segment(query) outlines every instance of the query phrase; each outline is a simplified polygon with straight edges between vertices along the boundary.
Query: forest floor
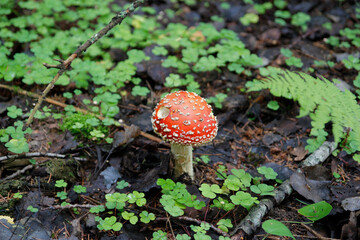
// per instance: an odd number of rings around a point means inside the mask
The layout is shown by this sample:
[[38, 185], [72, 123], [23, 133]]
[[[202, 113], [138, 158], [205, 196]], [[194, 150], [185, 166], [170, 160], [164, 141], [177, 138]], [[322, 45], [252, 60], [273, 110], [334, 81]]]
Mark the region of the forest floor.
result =
[[[43, 59], [54, 65], [53, 59], [66, 59], [82, 42], [100, 30], [80, 26], [104, 25], [126, 1], [108, 3], [113, 11], [106, 11], [107, 6], [90, 11], [91, 6], [64, 4], [65, 10], [56, 5], [47, 12], [40, 6], [44, 1], [29, 1], [25, 4], [9, 5], [2, 16], [8, 20], [0, 40], [6, 66], [0, 64], [0, 128], [0, 158], [0, 239], [188, 239], [189, 235], [196, 239], [226, 239], [232, 235], [233, 239], [283, 239], [290, 235], [282, 227], [277, 234], [258, 226], [249, 234], [238, 226], [247, 215], [251, 206], [255, 208], [259, 199], [272, 199], [272, 187], [278, 188], [285, 181], [295, 189], [260, 219], [260, 223], [272, 219], [284, 222], [296, 239], [359, 239], [358, 219], [360, 183], [359, 164], [343, 145], [339, 145], [335, 154], [331, 154], [320, 164], [302, 168], [302, 162], [310, 155], [306, 148], [312, 126], [310, 116], [298, 117], [300, 108], [297, 102], [271, 95], [269, 91], [247, 92], [245, 84], [254, 79], [263, 79], [271, 67], [304, 72], [331, 80], [337, 79], [337, 87], [355, 92], [359, 85], [358, 67], [349, 67], [342, 61], [352, 55], [354, 65], [359, 64], [360, 20], [360, 6], [353, 1], [271, 1], [257, 5], [251, 1], [150, 1], [137, 9], [128, 20], [116, 27], [92, 46], [76, 61], [66, 75], [68, 82], [54, 87], [41, 107], [41, 114], [33, 120], [28, 131], [23, 131], [22, 127], [46, 85], [38, 79], [44, 76], [51, 80], [58, 70], [43, 67], [35, 68], [35, 61], [41, 66], [39, 49], [50, 53]], [[151, 128], [151, 113], [163, 94], [174, 89], [192, 90], [210, 101], [220, 128], [212, 143], [194, 149], [195, 182], [179, 179], [186, 185], [186, 192], [167, 192], [165, 183], [160, 187], [162, 179], [171, 179], [172, 164], [169, 144], [161, 141]], [[271, 188], [271, 191], [250, 192], [250, 185], [239, 184], [237, 191], [225, 184], [234, 169], [243, 169], [252, 176], [251, 188], [260, 182]], [[332, 206], [331, 212], [314, 223], [297, 211], [304, 206], [324, 200]], [[217, 59], [233, 57], [237, 49], [247, 56], [233, 62], [225, 61], [211, 67], [212, 62], [199, 59], [204, 49]], [[248, 209], [230, 198], [237, 193], [249, 193], [257, 199]], [[239, 38], [225, 52], [208, 48], [218, 46], [222, 38]], [[36, 14], [54, 20], [55, 24], [36, 26]], [[278, 174], [274, 177], [265, 177], [259, 171], [259, 167], [271, 168]], [[34, 31], [37, 37], [21, 41], [14, 36], [23, 30], [27, 31], [25, 38]], [[216, 198], [203, 192], [204, 184], [219, 186], [223, 190], [211, 190]], [[65, 13], [78, 8], [80, 16], [76, 21], [66, 19]], [[204, 206], [197, 208], [186, 200], [188, 192], [191, 199], [203, 201]], [[71, 106], [97, 114], [98, 119], [88, 114], [77, 114]], [[10, 138], [18, 140], [13, 132], [25, 136], [26, 141], [11, 142]], [[329, 134], [326, 140], [333, 141], [330, 123], [324, 128]], [[180, 32], [190, 40], [182, 42], [174, 37]], [[20, 24], [22, 14], [34, 22]], [[210, 23], [215, 30], [205, 27], [196, 28], [201, 23]], [[215, 201], [229, 203], [228, 209], [221, 204], [214, 208]], [[15, 54], [24, 58], [26, 63], [21, 66]], [[11, 67], [16, 70], [12, 77], [6, 71]], [[145, 55], [135, 52], [128, 54], [131, 49], [141, 50]], [[88, 211], [96, 206], [105, 206], [100, 210]], [[104, 70], [103, 80], [96, 74]], [[4, 216], [10, 216], [15, 223], [11, 223]], [[117, 81], [125, 75], [131, 77]], [[121, 66], [127, 58], [131, 61]], [[101, 81], [113, 81], [110, 85]], [[180, 49], [189, 49], [188, 54]], [[79, 32], [87, 32], [83, 37]]]

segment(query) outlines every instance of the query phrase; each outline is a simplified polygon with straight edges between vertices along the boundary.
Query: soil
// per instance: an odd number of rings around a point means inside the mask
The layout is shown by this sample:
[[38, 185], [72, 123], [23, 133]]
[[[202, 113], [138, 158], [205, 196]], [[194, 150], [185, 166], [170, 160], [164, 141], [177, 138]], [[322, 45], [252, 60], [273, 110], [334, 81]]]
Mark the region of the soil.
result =
[[[0, 189], [2, 215], [12, 216], [20, 225], [33, 226], [44, 234], [51, 232], [54, 239], [150, 239], [154, 231], [161, 230], [168, 233], [168, 238], [173, 239], [174, 234], [190, 233], [190, 226], [205, 221], [215, 225], [221, 216], [231, 218], [234, 227], [246, 216], [247, 211], [239, 208], [231, 212], [221, 211], [219, 215], [208, 207], [201, 210], [187, 210], [185, 215], [193, 220], [169, 217], [159, 203], [160, 189], [156, 183], [159, 178], [171, 178], [170, 148], [168, 144], [144, 137], [138, 130], [156, 136], [152, 129], [150, 118], [154, 107], [164, 91], [159, 88], [164, 81], [161, 74], [169, 75], [169, 71], [159, 66], [154, 58], [137, 75], [147, 79], [151, 87], [155, 89], [147, 99], [129, 95], [121, 100], [119, 119], [123, 120], [130, 128], [127, 133], [121, 128], [112, 127], [109, 136], [114, 136], [118, 144], [110, 145], [105, 142], [94, 142], [73, 136], [70, 132], [61, 130], [59, 125], [60, 121], [50, 118], [41, 120], [35, 119], [31, 126], [33, 133], [28, 136], [31, 152], [64, 154], [64, 158], [35, 157], [38, 164], [19, 175], [2, 183]], [[311, 128], [310, 117], [297, 118], [299, 106], [296, 102], [272, 96], [268, 91], [247, 93], [243, 91], [246, 82], [253, 79], [243, 74], [237, 75], [223, 69], [198, 76], [206, 81], [200, 81], [203, 97], [209, 97], [228, 89], [227, 98], [222, 108], [213, 108], [219, 124], [218, 134], [213, 143], [194, 149], [194, 158], [208, 155], [211, 162], [194, 164], [196, 181], [192, 182], [185, 178], [179, 180], [187, 184], [189, 192], [204, 200], [198, 189], [202, 183], [215, 184], [220, 182], [215, 167], [223, 165], [230, 169], [243, 169], [256, 176], [258, 167], [265, 166], [273, 168], [278, 174], [278, 179], [285, 181], [300, 168], [300, 163], [309, 155], [305, 148]], [[359, 24], [359, 19], [354, 17], [355, 1], [288, 1], [288, 7], [291, 13], [302, 11], [313, 17], [306, 31], [290, 24], [284, 27], [275, 24], [273, 8], [260, 16], [259, 22], [246, 27], [237, 20], [246, 12], [247, 6], [241, 1], [227, 1], [231, 7], [225, 10], [220, 7], [220, 2], [211, 0], [209, 8], [204, 7], [204, 1], [199, 1], [191, 8], [181, 3], [176, 6], [179, 12], [172, 21], [181, 23], [190, 27], [200, 22], [209, 22], [213, 15], [224, 17], [226, 21], [218, 27], [232, 29], [252, 52], [268, 60], [267, 65], [295, 70], [285, 64], [285, 59], [280, 53], [281, 48], [291, 49], [304, 63], [303, 69], [313, 66], [313, 60], [332, 60], [336, 65], [332, 68], [317, 69], [316, 73], [328, 79], [339, 79], [351, 86], [356, 74], [346, 68], [336, 58], [338, 53], [351, 54], [359, 49], [335, 49], [324, 43], [324, 39], [338, 34], [341, 29]], [[296, 211], [304, 206], [313, 203], [312, 199], [295, 191], [266, 215], [262, 220], [273, 219], [283, 221], [297, 239], [315, 239], [320, 237], [336, 239], [352, 234], [356, 237], [345, 239], [357, 239], [358, 218], [351, 218], [351, 213], [343, 208], [342, 200], [359, 195], [360, 183], [358, 164], [341, 147], [339, 152], [337, 156], [330, 155], [320, 168], [303, 170], [307, 180], [313, 180], [320, 184], [314, 198], [324, 200], [332, 205], [333, 209], [328, 216], [306, 227], [297, 222], [309, 222]], [[75, 205], [96, 205], [105, 203], [105, 194], [117, 191], [126, 193], [134, 191], [144, 192], [147, 200], [145, 209], [156, 214], [158, 219], [148, 224], [132, 225], [125, 221], [121, 232], [98, 231], [92, 215], [88, 213], [88, 209], [79, 207], [75, 213], [70, 209], [55, 209], [61, 202], [56, 196], [59, 189], [55, 187], [55, 179], [68, 181], [68, 202]], [[61, 97], [63, 92], [72, 91], [76, 86], [55, 87], [47, 96], [60, 102], [81, 107], [82, 99], [93, 97], [91, 90], [69, 100]], [[0, 88], [0, 103], [9, 103], [29, 109], [37, 100]], [[29, 165], [27, 157], [1, 163], [1, 176], [2, 180]], [[159, 10], [176, 7], [170, 1], [150, 1], [149, 5]], [[260, 226], [252, 235], [243, 234], [244, 239], [262, 239], [266, 234]], [[40, 93], [42, 86], [27, 86], [20, 81], [13, 83], [30, 92]], [[323, 18], [331, 18], [334, 22], [331, 31], [320, 27]], [[3, 112], [1, 116], [0, 127], [5, 128], [13, 121]], [[87, 186], [87, 192], [79, 195], [72, 190], [73, 185]], [[115, 181], [126, 180], [130, 185], [122, 190], [117, 190]], [[276, 111], [267, 108], [267, 103], [275, 99], [281, 107]], [[111, 54], [116, 61], [121, 61], [123, 53], [112, 50]], [[13, 155], [0, 143], [0, 156]], [[30, 205], [40, 208], [38, 213], [31, 213], [25, 210]], [[24, 196], [20, 201], [13, 198], [15, 192], [21, 192]], [[207, 233], [217, 240], [220, 234], [213, 230]], [[258, 69], [253, 69], [256, 77], [261, 78]], [[268, 181], [264, 183], [280, 186], [275, 181]], [[333, 171], [341, 175], [337, 180], [333, 176]], [[272, 235], [268, 239], [286, 239]], [[63, 108], [44, 103], [51, 108]]]

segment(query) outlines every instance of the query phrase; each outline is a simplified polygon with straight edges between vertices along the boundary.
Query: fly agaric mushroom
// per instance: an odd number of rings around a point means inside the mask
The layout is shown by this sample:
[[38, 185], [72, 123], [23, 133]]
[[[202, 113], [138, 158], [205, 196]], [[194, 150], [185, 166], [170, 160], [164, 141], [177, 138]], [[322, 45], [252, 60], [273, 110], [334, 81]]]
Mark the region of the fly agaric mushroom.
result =
[[201, 97], [195, 93], [184, 91], [176, 91], [165, 96], [157, 105], [152, 115], [152, 119], [151, 120], [154, 131], [166, 141], [171, 142], [171, 150], [175, 163], [174, 175], [176, 179], [182, 175], [182, 174], [187, 173], [192, 180], [194, 180], [194, 175], [192, 161], [193, 157], [192, 150], [192, 146], [198, 146], [211, 141], [216, 136], [218, 128], [217, 119], [213, 114], [211, 106]]

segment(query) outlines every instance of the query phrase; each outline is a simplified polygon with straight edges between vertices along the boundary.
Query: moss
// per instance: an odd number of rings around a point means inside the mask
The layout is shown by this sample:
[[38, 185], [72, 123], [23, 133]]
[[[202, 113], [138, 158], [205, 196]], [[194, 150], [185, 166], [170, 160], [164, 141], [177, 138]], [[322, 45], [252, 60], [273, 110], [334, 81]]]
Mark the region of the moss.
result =
[[63, 179], [68, 182], [74, 182], [76, 179], [76, 171], [78, 167], [77, 161], [73, 160], [58, 159], [54, 159], [46, 163], [48, 172], [55, 178], [58, 179]]

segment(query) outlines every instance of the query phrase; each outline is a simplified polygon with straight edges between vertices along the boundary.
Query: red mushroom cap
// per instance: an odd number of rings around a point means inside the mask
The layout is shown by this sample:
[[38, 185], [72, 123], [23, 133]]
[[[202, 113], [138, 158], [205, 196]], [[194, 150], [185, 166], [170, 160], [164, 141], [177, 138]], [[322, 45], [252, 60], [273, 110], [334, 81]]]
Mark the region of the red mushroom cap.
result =
[[216, 117], [213, 115], [211, 106], [201, 97], [195, 93], [184, 91], [178, 91], [166, 95], [157, 105], [152, 115], [152, 125], [155, 132], [165, 140], [174, 143], [185, 145], [200, 145], [210, 141], [216, 136], [218, 130]]

